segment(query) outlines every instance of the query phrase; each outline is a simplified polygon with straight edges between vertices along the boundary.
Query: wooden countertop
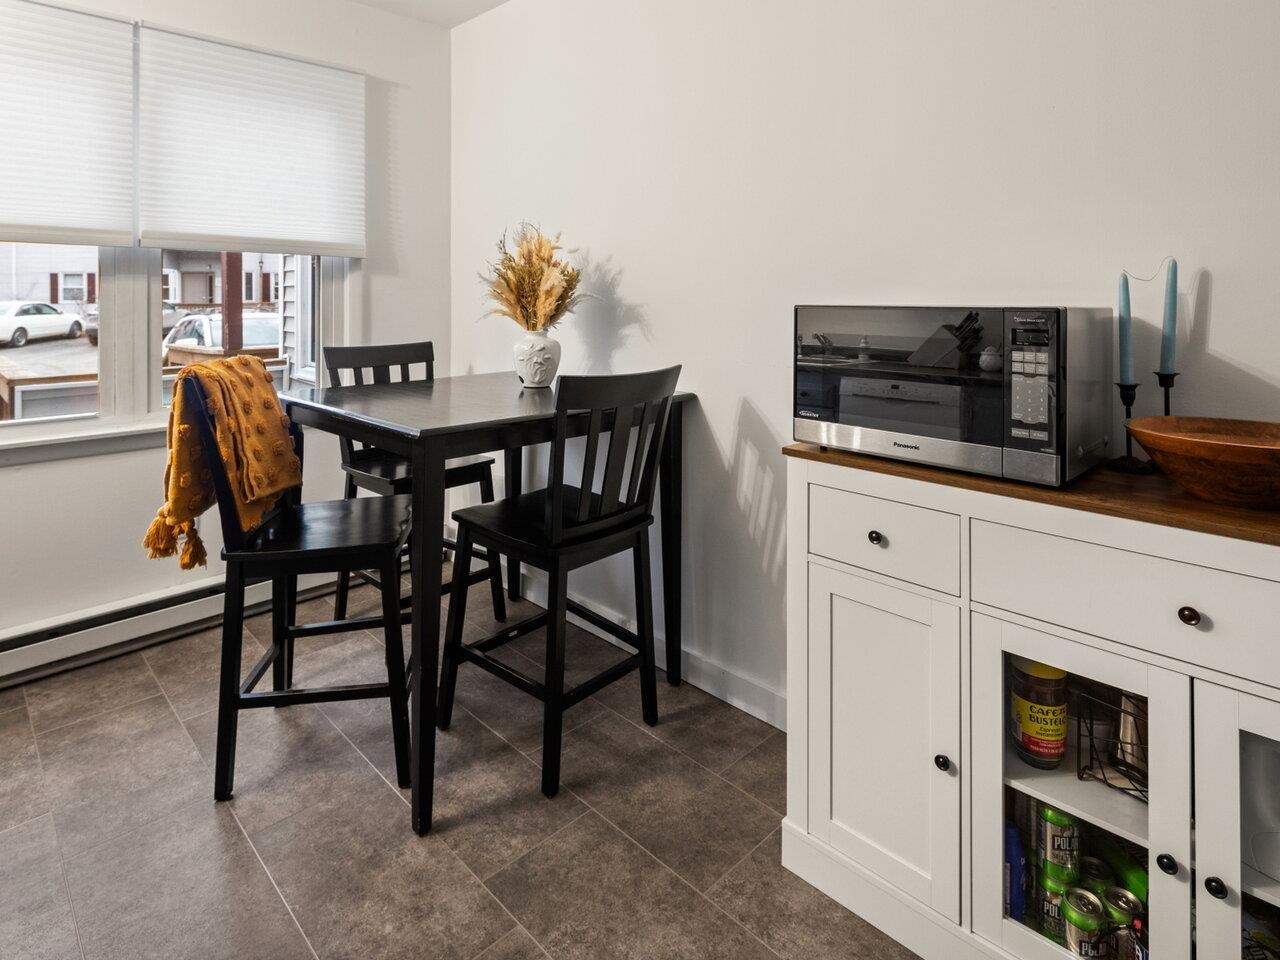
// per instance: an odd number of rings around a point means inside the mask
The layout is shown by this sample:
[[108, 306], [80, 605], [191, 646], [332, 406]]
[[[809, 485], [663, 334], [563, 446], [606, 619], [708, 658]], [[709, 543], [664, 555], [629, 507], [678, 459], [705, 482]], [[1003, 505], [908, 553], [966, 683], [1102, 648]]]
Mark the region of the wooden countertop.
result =
[[782, 448], [785, 455], [819, 462], [1069, 508], [1265, 544], [1280, 546], [1280, 512], [1253, 510], [1210, 503], [1191, 496], [1164, 474], [1132, 476], [1097, 467], [1060, 489], [829, 449], [808, 443], [795, 443]]

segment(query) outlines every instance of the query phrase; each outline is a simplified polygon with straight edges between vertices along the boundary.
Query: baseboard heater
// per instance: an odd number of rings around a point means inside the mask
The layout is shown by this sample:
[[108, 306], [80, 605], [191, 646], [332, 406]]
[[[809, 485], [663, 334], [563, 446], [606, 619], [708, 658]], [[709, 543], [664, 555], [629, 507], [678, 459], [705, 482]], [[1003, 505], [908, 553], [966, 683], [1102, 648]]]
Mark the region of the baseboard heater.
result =
[[[216, 582], [50, 625], [0, 639], [0, 689], [137, 650], [214, 626], [221, 622], [224, 590], [221, 582]], [[270, 609], [270, 583], [264, 582], [249, 587], [246, 594], [246, 616], [252, 616]], [[315, 574], [300, 580], [300, 598], [307, 599], [333, 591], [332, 578]]]

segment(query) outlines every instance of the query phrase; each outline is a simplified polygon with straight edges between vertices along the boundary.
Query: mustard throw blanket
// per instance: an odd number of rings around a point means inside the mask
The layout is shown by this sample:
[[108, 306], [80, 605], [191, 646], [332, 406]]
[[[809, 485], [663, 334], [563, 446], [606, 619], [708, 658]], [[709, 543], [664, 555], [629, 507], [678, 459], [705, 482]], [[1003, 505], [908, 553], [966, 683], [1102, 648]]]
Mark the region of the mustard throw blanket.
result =
[[[211, 473], [205, 458], [221, 454], [242, 530], [249, 531], [258, 525], [282, 492], [301, 483], [301, 466], [288, 432], [289, 418], [282, 412], [271, 375], [257, 356], [234, 356], [186, 366], [179, 373], [174, 385], [168, 428], [168, 458], [164, 480], [165, 501], [142, 542], [152, 558], [173, 556], [178, 550], [178, 538], [185, 538], [180, 555], [180, 568], [187, 569], [206, 564], [206, 553], [194, 520], [216, 502]], [[183, 385], [186, 378], [195, 376], [204, 390], [219, 451], [204, 450], [195, 415], [187, 402]]]

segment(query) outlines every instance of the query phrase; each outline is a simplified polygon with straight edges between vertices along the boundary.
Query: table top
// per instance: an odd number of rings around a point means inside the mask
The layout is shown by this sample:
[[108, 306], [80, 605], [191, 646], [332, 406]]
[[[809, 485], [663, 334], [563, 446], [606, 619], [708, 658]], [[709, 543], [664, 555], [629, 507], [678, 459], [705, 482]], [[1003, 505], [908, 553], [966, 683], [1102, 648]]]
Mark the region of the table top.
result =
[[1191, 496], [1165, 474], [1131, 475], [1096, 467], [1062, 487], [1054, 488], [830, 449], [807, 443], [795, 443], [782, 450], [788, 456], [1096, 513], [1272, 545], [1280, 545], [1280, 512], [1256, 510], [1211, 503]]
[[[337, 387], [295, 387], [279, 393], [284, 404], [328, 413], [353, 422], [407, 437], [440, 436], [483, 428], [548, 420], [554, 415], [554, 388], [524, 388], [513, 371], [440, 378], [434, 380]], [[673, 398], [674, 402], [683, 403], [693, 398], [693, 394], [679, 391]]]

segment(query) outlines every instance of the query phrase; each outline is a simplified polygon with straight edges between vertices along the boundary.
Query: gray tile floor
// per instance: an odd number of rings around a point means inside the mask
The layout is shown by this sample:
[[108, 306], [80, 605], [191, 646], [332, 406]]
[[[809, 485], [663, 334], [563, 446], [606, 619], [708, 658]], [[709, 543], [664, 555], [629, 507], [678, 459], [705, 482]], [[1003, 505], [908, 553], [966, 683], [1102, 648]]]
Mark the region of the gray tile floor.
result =
[[[242, 712], [235, 798], [225, 805], [211, 801], [218, 632], [209, 631], [0, 693], [0, 957], [39, 960], [378, 958], [485, 960], [640, 958], [879, 958], [905, 960], [913, 955], [781, 868], [779, 823], [784, 805], [785, 735], [689, 685], [659, 685], [660, 724], [650, 729], [640, 723], [638, 680], [634, 674], [575, 708], [566, 721], [562, 793], [551, 801], [539, 793], [540, 713], [535, 702], [473, 667], [462, 666], [453, 726], [438, 739], [435, 830], [425, 839], [411, 833], [405, 792], [395, 788], [388, 710], [371, 701]], [[356, 632], [299, 644], [295, 682], [306, 685], [378, 679], [384, 669], [377, 636]], [[574, 628], [569, 641], [570, 670], [584, 677], [623, 655], [617, 648]], [[542, 658], [536, 633], [505, 648], [502, 655], [530, 672]], [[483, 586], [467, 614], [475, 636], [492, 625]], [[366, 587], [353, 594], [352, 615], [376, 608], [376, 595]], [[261, 617], [249, 622], [251, 648], [268, 642], [269, 625]], [[326, 619], [329, 600], [303, 605], [302, 618]], [[512, 612], [522, 618], [534, 609], [525, 602]]]

